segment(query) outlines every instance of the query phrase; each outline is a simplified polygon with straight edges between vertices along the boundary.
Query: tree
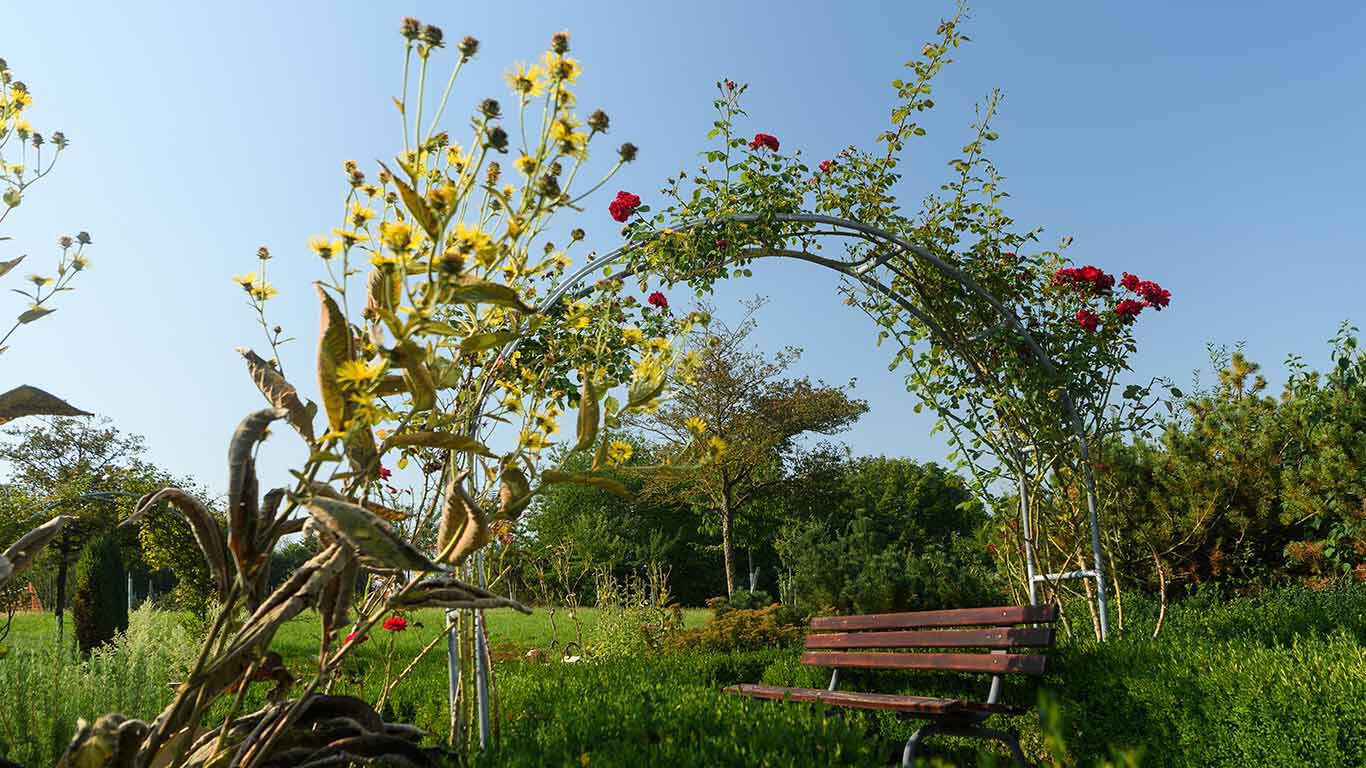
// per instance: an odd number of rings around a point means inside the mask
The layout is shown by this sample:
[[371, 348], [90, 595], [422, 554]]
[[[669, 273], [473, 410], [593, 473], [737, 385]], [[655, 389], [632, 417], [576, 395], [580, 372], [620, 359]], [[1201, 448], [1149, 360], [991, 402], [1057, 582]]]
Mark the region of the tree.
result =
[[657, 498], [680, 499], [716, 518], [719, 525], [727, 596], [735, 592], [735, 523], [758, 497], [782, 480], [784, 467], [798, 456], [801, 436], [812, 434], [834, 435], [850, 427], [867, 409], [866, 401], [851, 399], [845, 389], [801, 378], [780, 378], [801, 354], [791, 346], [770, 357], [746, 346], [756, 324], [754, 315], [764, 302], [758, 298], [747, 303], [744, 316], [733, 328], [714, 320], [707, 329], [698, 329], [689, 339], [690, 353], [697, 356], [691, 377], [679, 383], [674, 398], [654, 411], [632, 417], [629, 423], [641, 434], [662, 443], [665, 453], [680, 457], [697, 456], [703, 459], [693, 464], [678, 460], [651, 476], [643, 492]]
[[88, 654], [96, 648], [112, 640], [117, 632], [126, 630], [128, 625], [128, 611], [125, 573], [117, 537], [105, 532], [94, 537], [84, 551], [77, 566], [76, 586], [72, 606], [73, 620], [78, 646], [82, 654]]
[[798, 604], [802, 609], [868, 613], [910, 609], [918, 610], [991, 604], [1000, 589], [987, 549], [976, 537], [988, 519], [982, 505], [972, 497], [961, 478], [932, 463], [923, 465], [903, 458], [869, 457], [843, 461], [814, 475], [839, 478], [833, 483], [795, 483], [790, 489], [812, 500], [813, 490], [816, 509], [802, 522], [786, 527], [776, 544], [784, 569], [784, 600]]

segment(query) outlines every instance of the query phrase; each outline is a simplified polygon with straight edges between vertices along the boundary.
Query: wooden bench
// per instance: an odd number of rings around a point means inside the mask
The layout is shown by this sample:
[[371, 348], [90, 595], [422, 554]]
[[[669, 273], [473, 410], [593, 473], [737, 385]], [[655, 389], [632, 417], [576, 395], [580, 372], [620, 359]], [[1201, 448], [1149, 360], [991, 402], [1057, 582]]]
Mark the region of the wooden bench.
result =
[[[1014, 716], [1027, 713], [1031, 708], [1000, 703], [1003, 674], [1043, 674], [1047, 657], [1034, 653], [1011, 652], [1025, 648], [1051, 647], [1056, 634], [1050, 624], [1058, 618], [1056, 605], [1033, 605], [813, 618], [801, 663], [834, 668], [827, 690], [743, 684], [725, 689], [730, 693], [774, 700], [816, 702], [833, 706], [888, 710], [931, 721], [913, 733], [904, 747], [902, 766], [910, 766], [923, 739], [934, 733], [992, 739], [1006, 743], [1017, 765], [1027, 765], [1015, 732], [982, 727], [981, 723], [993, 714]], [[992, 675], [985, 702], [838, 690], [840, 669], [933, 670]]]

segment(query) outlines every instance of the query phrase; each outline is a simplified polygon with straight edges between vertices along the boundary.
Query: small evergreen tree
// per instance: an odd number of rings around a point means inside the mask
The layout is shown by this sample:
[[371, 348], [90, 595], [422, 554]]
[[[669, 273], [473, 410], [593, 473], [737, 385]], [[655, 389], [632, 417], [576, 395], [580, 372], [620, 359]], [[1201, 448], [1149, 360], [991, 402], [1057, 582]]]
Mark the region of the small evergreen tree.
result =
[[88, 654], [91, 650], [112, 640], [116, 633], [127, 629], [128, 623], [126, 572], [121, 560], [118, 539], [114, 534], [103, 534], [93, 538], [81, 556], [76, 569], [76, 583], [72, 607], [77, 642], [82, 654]]

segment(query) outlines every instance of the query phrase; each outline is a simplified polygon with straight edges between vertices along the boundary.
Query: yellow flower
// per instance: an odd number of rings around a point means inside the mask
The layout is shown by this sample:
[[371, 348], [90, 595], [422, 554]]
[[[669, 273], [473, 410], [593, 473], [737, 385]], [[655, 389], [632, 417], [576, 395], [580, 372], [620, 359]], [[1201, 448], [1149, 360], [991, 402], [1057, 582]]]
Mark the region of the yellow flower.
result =
[[652, 338], [645, 342], [645, 347], [651, 351], [662, 352], [666, 351], [670, 348], [671, 344], [670, 340], [665, 338]]
[[499, 251], [491, 236], [475, 226], [469, 226], [462, 223], [457, 223], [452, 238], [451, 247], [461, 254], [467, 257], [472, 257], [484, 268], [491, 268], [498, 260]]
[[14, 129], [22, 136], [32, 132], [32, 128], [28, 121], [23, 119], [20, 119], [15, 122]]
[[553, 80], [569, 83], [574, 83], [581, 72], [581, 67], [577, 61], [567, 56], [548, 51], [542, 55], [541, 68]]
[[551, 442], [542, 434], [533, 430], [523, 430], [520, 437], [520, 445], [529, 451], [537, 452], [549, 446]]
[[512, 90], [520, 94], [524, 97], [535, 97], [544, 93], [547, 77], [546, 71], [539, 66], [526, 64], [519, 62], [505, 74], [505, 78]]
[[611, 466], [621, 466], [632, 457], [634, 451], [633, 447], [630, 443], [619, 440], [613, 440], [609, 442], [606, 453], [607, 463]]
[[536, 417], [536, 424], [539, 430], [546, 436], [555, 435], [559, 430], [558, 422], [552, 412], [547, 412]]
[[326, 235], [316, 235], [309, 239], [309, 246], [318, 256], [324, 260], [329, 260], [338, 255], [342, 251], [341, 241], [330, 240]]
[[640, 343], [644, 338], [644, 332], [639, 328], [635, 326], [627, 326], [622, 329], [624, 341], [628, 344], [634, 345]]
[[432, 188], [428, 193], [434, 210], [438, 212], [444, 212], [450, 210], [455, 200], [456, 188], [454, 184], [448, 181], [441, 185]]
[[352, 203], [350, 209], [350, 219], [354, 227], [363, 227], [370, 219], [374, 218], [376, 214], [374, 210], [364, 205], [357, 201]]
[[396, 253], [405, 253], [413, 247], [413, 229], [409, 223], [397, 222], [385, 222], [380, 224], [380, 235], [384, 245]]
[[522, 154], [515, 162], [516, 168], [522, 173], [529, 176], [534, 170], [537, 164], [536, 159], [526, 154]]
[[379, 187], [373, 184], [366, 183], [361, 188], [362, 192], [369, 197], [375, 197], [379, 192]]
[[338, 382], [359, 389], [363, 388], [378, 379], [383, 367], [381, 363], [369, 364], [359, 360], [349, 360], [342, 363], [337, 367], [336, 376]]
[[32, 103], [32, 96], [26, 91], [17, 89], [13, 89], [11, 93], [11, 99], [16, 108], [20, 110]]
[[588, 136], [578, 130], [583, 125], [572, 115], [565, 115], [555, 120], [551, 128], [551, 137], [560, 143], [562, 153], [569, 155], [580, 155], [586, 147]]
[[341, 238], [341, 242], [344, 247], [348, 248], [354, 245], [358, 242], [363, 242], [368, 240], [368, 235], [363, 232], [352, 230], [346, 230], [338, 228], [334, 228], [331, 232]]
[[693, 434], [699, 436], [706, 431], [707, 426], [707, 422], [699, 416], [693, 416], [686, 419], [684, 423], [687, 429]]
[[712, 435], [707, 442], [707, 448], [708, 460], [715, 461], [723, 457], [728, 450], [728, 446], [726, 442], [718, 437]]
[[250, 286], [249, 291], [253, 299], [263, 302], [278, 295], [278, 291], [271, 285], [263, 281], [260, 281]]
[[257, 274], [254, 272], [236, 276], [233, 278], [233, 282], [248, 290], [250, 289], [251, 285], [257, 281]]
[[446, 155], [449, 165], [457, 169], [457, 171], [462, 171], [470, 159], [457, 144], [453, 144], [446, 149]]

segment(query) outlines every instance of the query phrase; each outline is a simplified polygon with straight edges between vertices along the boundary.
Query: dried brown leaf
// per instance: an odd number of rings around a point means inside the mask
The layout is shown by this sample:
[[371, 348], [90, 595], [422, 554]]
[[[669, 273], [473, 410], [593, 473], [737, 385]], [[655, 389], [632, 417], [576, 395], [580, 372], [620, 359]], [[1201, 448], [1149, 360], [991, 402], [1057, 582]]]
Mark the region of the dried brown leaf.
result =
[[298, 395], [297, 391], [278, 370], [250, 349], [241, 347], [236, 349], [246, 360], [250, 376], [268, 402], [275, 408], [288, 411], [290, 424], [311, 444], [315, 441], [312, 414]]

